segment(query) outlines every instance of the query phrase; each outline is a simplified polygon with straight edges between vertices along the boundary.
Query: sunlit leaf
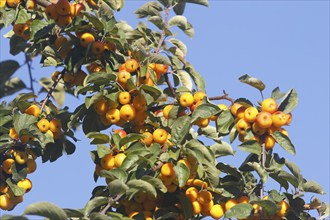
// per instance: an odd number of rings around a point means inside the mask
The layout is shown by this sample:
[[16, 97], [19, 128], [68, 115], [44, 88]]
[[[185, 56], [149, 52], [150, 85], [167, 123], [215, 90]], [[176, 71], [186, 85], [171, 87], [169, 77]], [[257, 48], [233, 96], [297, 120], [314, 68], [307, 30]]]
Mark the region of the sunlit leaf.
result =
[[190, 129], [191, 125], [191, 120], [189, 116], [183, 116], [178, 118], [173, 122], [172, 129], [171, 133], [173, 142], [179, 144], [182, 142], [188, 133]]
[[177, 163], [177, 164], [174, 168], [176, 175], [178, 179], [179, 185], [177, 186], [181, 187], [185, 186], [186, 183], [189, 177], [190, 173], [189, 168], [185, 165], [182, 163]]
[[195, 69], [190, 63], [186, 63], [184, 67], [184, 70], [189, 73], [193, 80], [196, 86], [197, 90], [198, 91], [204, 91], [205, 89], [205, 82], [203, 78]]
[[276, 131], [271, 134], [271, 135], [282, 148], [288, 152], [293, 155], [297, 154], [296, 153], [294, 145], [293, 145], [288, 137], [289, 136], [287, 136], [279, 131]]
[[247, 204], [241, 203], [234, 206], [225, 212], [224, 218], [245, 218], [251, 215], [253, 211], [254, 210], [252, 205], [251, 204]]
[[259, 163], [255, 162], [248, 162], [247, 165], [248, 165], [254, 169], [258, 174], [260, 178], [263, 183], [266, 183], [268, 179], [268, 174], [265, 170]]
[[247, 74], [244, 75], [240, 77], [239, 78], [240, 81], [249, 85], [253, 87], [258, 89], [259, 91], [263, 91], [265, 88], [265, 84], [260, 80], [256, 78], [252, 77]]
[[109, 139], [110, 140], [108, 135], [100, 133], [101, 132], [90, 132], [85, 136], [90, 139], [91, 139], [91, 144], [104, 144], [109, 143]]
[[[96, 208], [107, 204], [109, 201], [108, 197], [100, 196], [96, 196], [98, 197], [95, 197], [89, 201], [88, 202], [85, 206], [83, 210], [84, 215], [85, 217], [89, 216], [92, 211]], [[52, 218], [55, 219], [57, 218]]]
[[230, 144], [226, 142], [222, 141], [221, 143], [214, 143], [214, 144], [210, 146], [210, 148], [213, 152], [216, 158], [224, 156], [232, 155], [233, 157], [235, 154], [235, 150], [234, 152]]
[[253, 140], [250, 140], [242, 143], [238, 146], [240, 150], [251, 153], [258, 155], [260, 158], [261, 153], [261, 149], [262, 149], [260, 145], [257, 141]]
[[127, 182], [127, 184], [129, 188], [134, 188], [143, 191], [147, 192], [147, 194], [151, 194], [155, 199], [157, 195], [157, 192], [154, 186], [148, 182], [141, 179], [134, 179], [136, 180], [131, 180]]
[[276, 87], [272, 92], [271, 94], [271, 98], [272, 98], [276, 100], [280, 99], [281, 98], [286, 94], [284, 93], [282, 93], [279, 88], [280, 87]]
[[321, 194], [325, 194], [324, 190], [323, 189], [319, 184], [312, 180], [309, 180], [302, 184], [302, 187], [301, 187], [304, 192], [311, 192]]
[[24, 211], [24, 214], [27, 215], [32, 215], [41, 216], [45, 217], [49, 219], [65, 220], [69, 219], [64, 211], [64, 210], [53, 204], [48, 202], [37, 202], [39, 203], [34, 203], [29, 205]]
[[218, 106], [212, 104], [206, 103], [204, 104], [202, 104], [196, 107], [193, 112], [191, 117], [191, 121], [194, 122], [200, 119], [207, 118], [209, 118], [214, 115], [219, 113], [221, 111]]
[[111, 196], [111, 197], [116, 195], [125, 194], [126, 192], [129, 188], [122, 180], [116, 179], [114, 180], [113, 180], [108, 184], [109, 196]]
[[297, 106], [298, 102], [298, 97], [297, 92], [293, 89], [291, 89], [283, 98], [279, 105], [277, 110], [279, 111], [283, 111], [284, 113], [288, 113], [290, 112]]

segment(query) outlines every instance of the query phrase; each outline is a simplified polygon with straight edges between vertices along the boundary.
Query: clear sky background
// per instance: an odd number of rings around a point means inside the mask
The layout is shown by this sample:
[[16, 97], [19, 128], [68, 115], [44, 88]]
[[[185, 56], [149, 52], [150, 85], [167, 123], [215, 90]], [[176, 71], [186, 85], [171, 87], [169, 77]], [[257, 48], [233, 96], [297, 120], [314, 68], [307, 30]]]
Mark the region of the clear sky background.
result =
[[[297, 152], [296, 156], [292, 156], [282, 150], [279, 146], [275, 146], [275, 152], [297, 163], [306, 179], [313, 179], [322, 185], [327, 195], [316, 196], [329, 203], [330, 184], [329, 179], [329, 71], [329, 1], [215, 1], [211, 0], [209, 8], [191, 5], [187, 7], [185, 15], [195, 28], [195, 37], [191, 39], [180, 34], [179, 38], [185, 42], [188, 48], [187, 58], [204, 77], [206, 81], [208, 96], [222, 95], [222, 90], [226, 90], [232, 98], [246, 97], [255, 103], [261, 99], [259, 91], [239, 82], [238, 78], [245, 73], [263, 80], [266, 85], [264, 96], [269, 97], [273, 89], [278, 86], [285, 92], [294, 87], [298, 93], [299, 103], [293, 114], [293, 121], [287, 129]], [[29, 176], [33, 183], [33, 188], [24, 198], [24, 202], [20, 204], [11, 212], [1, 212], [1, 214], [21, 214], [28, 205], [35, 202], [48, 201], [56, 204], [64, 208], [82, 208], [90, 198], [92, 189], [97, 185], [104, 184], [104, 180], [94, 183], [93, 178], [94, 165], [90, 157], [89, 151], [94, 150], [95, 146], [90, 145], [80, 132], [77, 137], [82, 140], [76, 144], [77, 148], [76, 153], [70, 156], [64, 156], [54, 163], [49, 163], [42, 164], [39, 158], [37, 171]], [[125, 20], [134, 27], [138, 21], [133, 13], [137, 7], [142, 5], [145, 1], [137, 1], [129, 0], [122, 11], [116, 14], [117, 19]], [[24, 62], [22, 56], [12, 57], [8, 51], [9, 42], [1, 37], [0, 60], [13, 59]], [[224, 162], [239, 166], [247, 154], [238, 150], [236, 142], [232, 147], [238, 151], [236, 156], [222, 159]], [[35, 74], [39, 77], [50, 76], [53, 68], [39, 68], [38, 57], [33, 64]], [[83, 101], [69, 97], [67, 104], [73, 112], [75, 106]], [[28, 74], [25, 65], [15, 74], [26, 78]], [[280, 188], [272, 183], [265, 189]], [[307, 194], [307, 201], [313, 195]], [[39, 99], [43, 99], [46, 94], [42, 94]], [[2, 30], [1, 35], [8, 31]]]

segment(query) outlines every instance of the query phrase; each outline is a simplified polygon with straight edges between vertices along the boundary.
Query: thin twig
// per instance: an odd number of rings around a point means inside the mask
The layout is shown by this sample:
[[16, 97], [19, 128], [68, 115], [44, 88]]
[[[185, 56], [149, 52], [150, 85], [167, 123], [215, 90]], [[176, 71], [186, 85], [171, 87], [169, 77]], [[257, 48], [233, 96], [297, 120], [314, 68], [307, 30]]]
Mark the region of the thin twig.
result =
[[110, 196], [108, 204], [100, 211], [100, 214], [106, 215], [106, 212], [113, 204], [114, 203], [120, 199], [124, 194], [120, 194], [122, 195], [118, 195], [114, 198], [111, 198]]
[[[266, 154], [265, 148], [265, 144], [262, 144], [262, 148], [261, 161], [261, 165], [264, 169], [265, 168]], [[263, 187], [263, 183], [261, 180], [260, 193], [260, 198], [263, 199], [264, 189], [263, 190], [264, 185]]]
[[[31, 68], [32, 70], [31, 63], [31, 59], [25, 52], [25, 57], [26, 61], [25, 61], [27, 65], [28, 69], [29, 76], [30, 82], [30, 89], [33, 93], [34, 95], [35, 93], [34, 87], [33, 85], [33, 81], [34, 81], [32, 77], [32, 72]], [[35, 102], [35, 97], [34, 100]]]
[[227, 94], [225, 90], [223, 90], [224, 95], [220, 96], [209, 97], [208, 99], [211, 100], [222, 100], [224, 99], [229, 101], [233, 104], [235, 100], [229, 97], [228, 92]]
[[168, 74], [169, 73], [165, 73], [164, 76], [165, 76], [165, 80], [168, 86], [173, 97], [174, 99], [176, 96], [176, 95], [173, 87], [169, 79]]
[[169, 12], [169, 8], [165, 7], [164, 10], [164, 23], [163, 28], [161, 32], [161, 37], [159, 41], [156, 50], [155, 48], [155, 53], [159, 53], [162, 45], [166, 37], [165, 30], [168, 25]]
[[64, 75], [66, 71], [66, 69], [63, 69], [57, 76], [57, 77], [53, 84], [51, 88], [48, 92], [46, 97], [43, 102], [41, 106], [41, 112], [42, 112], [45, 106], [52, 94], [52, 93], [56, 87], [59, 81]]

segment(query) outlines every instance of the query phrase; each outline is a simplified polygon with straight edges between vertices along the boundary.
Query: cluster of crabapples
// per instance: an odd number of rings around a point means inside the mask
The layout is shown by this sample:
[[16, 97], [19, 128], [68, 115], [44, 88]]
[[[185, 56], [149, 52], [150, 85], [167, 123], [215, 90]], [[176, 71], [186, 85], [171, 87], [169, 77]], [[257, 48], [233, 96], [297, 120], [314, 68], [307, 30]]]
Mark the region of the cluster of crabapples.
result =
[[64, 27], [72, 23], [73, 18], [77, 16], [79, 16], [81, 11], [85, 10], [85, 6], [83, 4], [79, 3], [75, 3], [71, 4], [68, 0], [60, 0], [55, 4], [51, 4], [47, 6], [45, 12], [48, 18], [54, 20], [56, 24], [57, 24], [62, 27]]
[[292, 119], [291, 113], [285, 113], [278, 110], [278, 106], [275, 99], [269, 98], [262, 101], [260, 111], [256, 107], [250, 106], [245, 106], [239, 103], [234, 103], [231, 107], [231, 112], [235, 118], [235, 125], [236, 129], [239, 134], [239, 140], [243, 142], [246, 141], [245, 135], [249, 129], [251, 130], [254, 135], [253, 139], [259, 142], [264, 144], [266, 150], [272, 150], [276, 142], [271, 134], [276, 131], [280, 131], [284, 135], [288, 136], [287, 132], [282, 126], [289, 125]]
[[[82, 70], [80, 70], [75, 73], [65, 72], [64, 71], [64, 75], [62, 77], [63, 81], [69, 88], [73, 86], [82, 86], [84, 81], [87, 76], [87, 73]], [[53, 82], [60, 82], [61, 78], [60, 80], [59, 75], [62, 73], [59, 71], [54, 71], [52, 74], [51, 78]]]
[[[30, 179], [26, 178], [27, 174], [33, 173], [36, 169], [37, 165], [35, 161], [37, 157], [30, 143], [34, 141], [34, 137], [29, 135], [19, 135], [15, 130], [13, 126], [9, 131], [8, 135], [14, 143], [14, 146], [2, 154], [3, 158], [1, 159], [2, 163], [0, 169], [0, 178], [1, 176], [0, 185], [0, 209], [7, 210], [11, 210], [19, 203], [23, 201], [23, 195], [18, 195], [12, 191], [12, 186], [8, 185], [8, 180], [17, 187], [22, 188], [26, 194], [32, 189], [32, 183]], [[23, 113], [33, 116], [39, 119], [35, 125], [39, 130], [41, 132], [55, 139], [61, 138], [61, 124], [59, 120], [55, 118], [51, 118], [47, 119], [41, 112], [41, 108], [37, 104], [32, 104], [25, 109]], [[14, 172], [13, 168], [16, 172], [20, 171], [20, 177], [13, 176]]]
[[35, 7], [35, 1], [33, 0], [28, 0], [24, 1], [20, 0], [0, 0], [0, 8], [2, 8], [6, 6], [9, 8], [17, 8], [19, 5], [24, 4], [26, 9], [29, 10], [33, 10]]

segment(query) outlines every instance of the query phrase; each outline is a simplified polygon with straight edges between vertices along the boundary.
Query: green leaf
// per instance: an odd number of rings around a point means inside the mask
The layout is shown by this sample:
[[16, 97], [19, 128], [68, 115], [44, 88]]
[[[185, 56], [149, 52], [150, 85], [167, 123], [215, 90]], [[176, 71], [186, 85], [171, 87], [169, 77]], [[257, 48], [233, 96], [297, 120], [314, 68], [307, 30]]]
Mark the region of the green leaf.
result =
[[262, 149], [260, 145], [257, 141], [253, 140], [249, 140], [249, 141], [244, 142], [238, 146], [240, 150], [258, 155], [259, 158], [261, 155], [261, 151], [262, 153], [261, 149]]
[[19, 78], [17, 77], [15, 77], [10, 79], [6, 81], [5, 81], [3, 85], [1, 85], [0, 92], [0, 98], [10, 95], [11, 95], [21, 90], [26, 88], [26, 86], [23, 81]]
[[149, 86], [144, 84], [144, 86], [143, 84], [140, 88], [141, 91], [142, 89], [145, 93], [150, 95], [153, 99], [153, 101], [155, 101], [159, 98], [162, 93], [162, 91], [157, 87]]
[[276, 175], [281, 178], [289, 182], [292, 186], [297, 187], [298, 187], [299, 183], [296, 177], [283, 170], [282, 170], [278, 172], [277, 171]]
[[284, 97], [280, 103], [277, 110], [279, 111], [283, 111], [284, 113], [288, 113], [292, 111], [296, 106], [298, 103], [298, 96], [297, 92], [293, 89], [291, 89]]
[[67, 220], [68, 218], [64, 210], [53, 204], [48, 202], [37, 202], [39, 203], [35, 203], [31, 204], [25, 209], [23, 214], [28, 215], [34, 215], [41, 216], [45, 217], [49, 219], [63, 220]]
[[[88, 202], [85, 206], [83, 210], [84, 216], [87, 217], [89, 216], [94, 209], [101, 206], [106, 205], [109, 201], [108, 197], [100, 196], [96, 196], [98, 197], [95, 197]], [[54, 219], [56, 219], [55, 217]]]
[[197, 91], [205, 91], [205, 82], [203, 78], [195, 69], [191, 64], [187, 62], [184, 67], [184, 70], [189, 73], [193, 80], [196, 86]]
[[102, 31], [104, 29], [104, 25], [103, 24], [99, 19], [99, 18], [89, 13], [85, 12], [80, 12], [87, 17], [87, 18], [93, 25], [98, 31]]
[[322, 202], [321, 207], [318, 211], [319, 211], [320, 216], [320, 220], [326, 219], [330, 214], [330, 207], [328, 203]]
[[5, 28], [6, 27], [14, 22], [16, 17], [16, 10], [14, 9], [8, 10], [8, 7], [6, 10], [6, 14], [4, 17], [3, 14], [0, 18], [0, 24], [4, 24]]
[[164, 193], [168, 192], [166, 187], [163, 183], [159, 178], [157, 178], [147, 175], [146, 175], [141, 178], [141, 179], [149, 183], [155, 187], [156, 189]]
[[208, 7], [209, 4], [207, 3], [210, 1], [206, 0], [185, 0], [185, 2], [189, 3], [202, 5]]
[[85, 136], [90, 139], [91, 139], [91, 144], [105, 144], [109, 143], [110, 140], [108, 135], [100, 133], [101, 132], [90, 132]]
[[[41, 20], [37, 19], [33, 20], [33, 21], [30, 26], [31, 33], [30, 38], [33, 39], [37, 32], [48, 26], [49, 25], [45, 22]], [[45, 31], [47, 31], [47, 34], [50, 30], [49, 29]]]
[[37, 117], [31, 115], [25, 114], [15, 114], [14, 119], [14, 128], [18, 135], [19, 134], [20, 136], [20, 131], [25, 129], [29, 129], [29, 127], [33, 124], [37, 122]]
[[187, 17], [185, 17], [181, 15], [176, 15], [172, 17], [169, 21], [169, 25], [172, 26], [176, 26], [180, 28], [182, 30], [186, 30], [188, 26], [188, 22], [186, 18]]
[[100, 174], [101, 174], [101, 176], [105, 177], [111, 180], [119, 179], [120, 180], [123, 182], [127, 182], [126, 181], [128, 177], [128, 175], [123, 169], [119, 168], [114, 168], [116, 169], [106, 170], [102, 170]]
[[112, 181], [108, 184], [109, 196], [112, 197], [118, 195], [125, 194], [126, 192], [129, 188], [124, 182], [118, 179], [116, 179]]
[[66, 214], [69, 218], [80, 218], [84, 217], [84, 215], [81, 210], [77, 209], [73, 209], [65, 208], [63, 209]]
[[217, 129], [219, 133], [225, 135], [230, 133], [231, 129], [234, 125], [234, 120], [235, 120], [229, 109], [221, 112], [216, 122], [217, 126]]
[[251, 215], [253, 211], [254, 210], [252, 205], [251, 204], [247, 204], [241, 203], [234, 206], [225, 212], [224, 218], [245, 218]]
[[183, 54], [183, 56], [186, 56], [187, 52], [187, 46], [181, 41], [175, 38], [170, 38], [169, 41], [170, 42], [175, 46], [180, 49], [180, 50]]
[[174, 168], [179, 184], [178, 186], [181, 187], [185, 186], [190, 174], [189, 168], [185, 165], [182, 163], [177, 163], [175, 167]]
[[169, 59], [166, 57], [159, 54], [153, 53], [155, 54], [150, 55], [148, 58], [149, 63], [153, 63], [164, 64], [170, 65], [171, 64]]
[[14, 56], [25, 50], [28, 46], [27, 42], [22, 38], [18, 36], [15, 35], [10, 38], [10, 54], [12, 54]]
[[156, 2], [147, 2], [147, 3], [143, 5], [134, 12], [137, 16], [138, 18], [142, 18], [150, 16], [160, 16], [160, 14], [159, 12], [163, 10], [163, 8], [160, 3]]
[[129, 134], [123, 138], [121, 139], [119, 143], [120, 147], [125, 145], [125, 144], [139, 140], [145, 137], [143, 134], [129, 133], [131, 134]]
[[235, 154], [235, 150], [234, 152], [230, 144], [226, 142], [222, 141], [221, 143], [214, 143], [214, 144], [210, 146], [210, 148], [213, 152], [216, 158], [224, 156], [232, 155], [233, 157]]
[[257, 204], [261, 207], [262, 207], [262, 211], [264, 212], [267, 217], [271, 217], [276, 214], [276, 213], [278, 210], [277, 204], [270, 200], [255, 201], [251, 200], [253, 201], [250, 201], [250, 203]]
[[163, 21], [162, 17], [157, 15], [158, 16], [150, 16], [148, 19], [148, 21], [152, 23], [157, 27], [160, 29], [162, 29], [164, 25], [164, 21]]
[[[34, 37], [34, 41], [36, 41], [40, 39], [46, 39], [47, 35], [51, 34], [52, 31], [55, 26], [55, 23], [54, 23], [47, 25], [38, 30], [36, 30], [36, 31], [33, 35]], [[38, 21], [40, 21], [39, 19]]]
[[244, 75], [240, 77], [239, 78], [240, 82], [245, 83], [253, 87], [258, 89], [259, 91], [263, 91], [265, 88], [265, 84], [260, 80], [256, 78], [252, 77], [251, 77], [247, 74]]
[[188, 22], [187, 27], [183, 32], [188, 36], [192, 38], [193, 37], [195, 32], [194, 33], [194, 29], [191, 23]]
[[271, 94], [271, 98], [272, 98], [276, 100], [280, 99], [281, 98], [286, 94], [284, 93], [282, 93], [279, 88], [280, 87], [276, 87], [272, 92]]
[[[187, 143], [185, 147], [188, 149], [192, 150], [196, 155], [196, 156], [202, 153], [204, 159], [206, 159], [208, 162], [215, 163], [215, 159], [212, 151], [207, 148], [204, 144], [199, 141], [195, 139], [192, 139]], [[202, 163], [203, 161], [203, 160], [199, 160], [199, 163]]]
[[17, 184], [14, 184], [9, 177], [7, 180], [6, 178], [6, 182], [9, 187], [15, 196], [21, 196], [25, 194], [25, 190], [22, 188], [17, 186]]
[[263, 183], [266, 183], [268, 179], [268, 173], [266, 171], [259, 163], [255, 162], [248, 162], [247, 165], [254, 169], [258, 174], [260, 178]]
[[185, 219], [192, 219], [192, 218], [194, 214], [194, 210], [192, 204], [189, 199], [185, 196], [181, 194], [177, 195], [177, 196], [179, 200], [181, 205], [182, 205], [182, 209], [184, 214]]
[[281, 147], [289, 153], [293, 155], [297, 154], [296, 153], [294, 145], [293, 145], [288, 137], [289, 136], [287, 136], [279, 131], [276, 131], [271, 134], [271, 135]]
[[203, 164], [204, 171], [206, 176], [206, 179], [210, 186], [210, 187], [215, 188], [218, 186], [219, 182], [220, 170], [218, 170], [214, 164], [215, 163], [209, 162], [204, 161]]
[[322, 187], [322, 186], [319, 185], [319, 184], [312, 180], [307, 180], [309, 181], [304, 182], [301, 187], [304, 192], [310, 192], [315, 193], [322, 194], [322, 195], [326, 193], [324, 191]]
[[181, 15], [183, 14], [185, 9], [186, 1], [178, 1], [176, 5], [175, 5], [173, 9], [174, 9], [174, 11], [177, 15]]
[[8, 80], [10, 76], [11, 76], [18, 70], [20, 66], [18, 62], [14, 60], [7, 60], [0, 62], [0, 86], [2, 86], [4, 82]]
[[282, 186], [280, 187], [282, 187], [287, 190], [288, 190], [289, 186], [288, 181], [284, 178], [280, 176], [279, 177], [279, 173], [271, 173], [268, 175]]
[[172, 135], [172, 139], [174, 143], [179, 144], [184, 140], [186, 136], [189, 132], [191, 125], [191, 121], [189, 116], [181, 116], [175, 120], [172, 126], [171, 135]]
[[176, 74], [178, 77], [182, 86], [187, 88], [187, 89], [191, 91], [193, 87], [192, 81], [190, 76], [186, 71], [182, 70], [178, 70]]
[[209, 118], [214, 115], [219, 113], [221, 111], [218, 106], [217, 106], [213, 104], [205, 103], [200, 105], [195, 108], [191, 116], [191, 121], [194, 122], [200, 119]]
[[21, 216], [7, 215], [2, 215], [1, 218], [1, 220], [29, 220], [27, 217]]
[[243, 180], [244, 179], [241, 173], [237, 168], [227, 164], [220, 162], [216, 165], [216, 168], [220, 170], [221, 172], [231, 175], [235, 177], [239, 180]]
[[285, 164], [286, 166], [295, 177], [299, 180], [303, 178], [301, 174], [300, 168], [294, 163], [293, 162], [289, 162], [286, 158], [285, 160]]
[[118, 11], [124, 7], [124, 0], [107, 0], [105, 1], [113, 10]]
[[101, 72], [96, 73], [98, 74], [91, 74], [86, 77], [84, 82], [84, 86], [86, 86], [90, 84], [99, 85], [109, 84], [111, 81], [115, 81], [116, 79], [116, 75], [111, 73]]
[[141, 179], [135, 179], [127, 182], [128, 187], [131, 189], [136, 189], [140, 191], [144, 191], [148, 194], [151, 194], [155, 199], [157, 196], [157, 192], [154, 186], [148, 182]]
[[218, 137], [218, 133], [215, 127], [208, 125], [207, 127], [203, 128], [198, 128], [198, 135], [203, 135], [207, 137], [216, 141], [220, 141], [220, 138]]
[[99, 158], [103, 158], [103, 157], [111, 152], [109, 147], [108, 147], [104, 145], [97, 145], [97, 153]]

